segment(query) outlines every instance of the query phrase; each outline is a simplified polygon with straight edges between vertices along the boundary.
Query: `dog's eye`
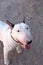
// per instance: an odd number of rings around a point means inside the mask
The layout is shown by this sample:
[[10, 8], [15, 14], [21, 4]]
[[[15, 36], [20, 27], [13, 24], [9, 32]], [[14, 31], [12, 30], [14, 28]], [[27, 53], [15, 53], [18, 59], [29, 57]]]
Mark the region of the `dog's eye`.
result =
[[28, 26], [26, 29], [28, 30]]
[[17, 32], [20, 32], [18, 29]]

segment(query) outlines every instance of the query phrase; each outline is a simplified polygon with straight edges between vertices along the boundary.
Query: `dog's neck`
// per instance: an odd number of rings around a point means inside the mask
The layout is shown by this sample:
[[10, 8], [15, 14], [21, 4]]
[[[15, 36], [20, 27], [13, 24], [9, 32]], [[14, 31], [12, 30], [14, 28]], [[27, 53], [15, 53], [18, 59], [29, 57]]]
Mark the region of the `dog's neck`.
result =
[[13, 41], [18, 42], [13, 38], [12, 34], [12, 30], [11, 29], [10, 35], [13, 40]]

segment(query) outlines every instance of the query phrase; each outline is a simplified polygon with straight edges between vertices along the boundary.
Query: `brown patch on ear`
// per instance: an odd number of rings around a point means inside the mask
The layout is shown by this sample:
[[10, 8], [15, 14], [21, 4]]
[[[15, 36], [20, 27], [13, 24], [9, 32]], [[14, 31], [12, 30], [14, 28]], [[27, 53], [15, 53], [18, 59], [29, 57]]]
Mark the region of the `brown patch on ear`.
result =
[[12, 29], [14, 26], [14, 24], [12, 23], [8, 20], [7, 19], [7, 23]]

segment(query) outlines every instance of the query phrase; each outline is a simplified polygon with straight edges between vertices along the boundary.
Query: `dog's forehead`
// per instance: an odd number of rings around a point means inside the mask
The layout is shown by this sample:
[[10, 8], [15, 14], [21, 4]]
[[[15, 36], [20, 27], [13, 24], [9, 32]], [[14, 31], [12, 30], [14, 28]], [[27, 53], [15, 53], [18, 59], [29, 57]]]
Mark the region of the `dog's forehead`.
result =
[[13, 27], [16, 29], [22, 29], [23, 27], [23, 29], [27, 27], [29, 28], [29, 26], [28, 25], [24, 23], [19, 23], [21, 24], [17, 24]]

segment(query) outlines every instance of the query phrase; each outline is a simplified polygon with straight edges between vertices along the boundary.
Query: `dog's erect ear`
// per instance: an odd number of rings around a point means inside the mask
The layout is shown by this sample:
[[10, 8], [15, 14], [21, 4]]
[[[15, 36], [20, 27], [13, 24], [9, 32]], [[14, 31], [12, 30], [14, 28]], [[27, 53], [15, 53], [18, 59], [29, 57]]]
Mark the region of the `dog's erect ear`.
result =
[[25, 18], [24, 16], [23, 23], [25, 23]]
[[12, 24], [9, 20], [7, 20], [7, 24], [11, 27], [13, 28], [14, 26], [13, 22]]

